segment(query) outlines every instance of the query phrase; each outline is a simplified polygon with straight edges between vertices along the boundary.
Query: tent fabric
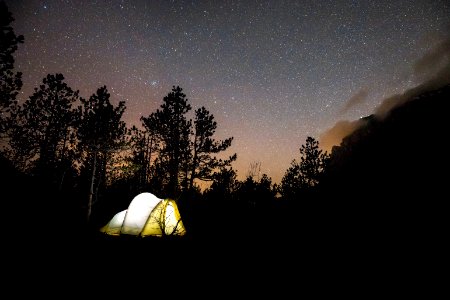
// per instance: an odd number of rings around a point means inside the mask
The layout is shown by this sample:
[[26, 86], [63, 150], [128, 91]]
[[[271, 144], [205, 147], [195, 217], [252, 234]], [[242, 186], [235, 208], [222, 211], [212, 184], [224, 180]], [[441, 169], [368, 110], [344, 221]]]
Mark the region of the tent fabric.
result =
[[176, 235], [181, 236], [185, 234], [186, 230], [182, 221], [176, 202], [170, 199], [161, 199], [150, 193], [146, 192], [140, 194], [133, 198], [127, 209], [118, 213], [104, 226], [99, 230], [106, 234], [115, 236], [124, 235], [131, 235], [145, 237], [150, 236]]
[[162, 199], [157, 198], [156, 196], [150, 193], [141, 193], [135, 197], [129, 205], [123, 224], [121, 231], [122, 234], [137, 235], [141, 232], [150, 215], [153, 210]]
[[108, 223], [108, 224], [101, 228], [101, 231], [107, 233], [107, 234], [116, 236], [120, 235], [120, 233], [122, 226], [127, 210], [123, 210], [115, 215]]

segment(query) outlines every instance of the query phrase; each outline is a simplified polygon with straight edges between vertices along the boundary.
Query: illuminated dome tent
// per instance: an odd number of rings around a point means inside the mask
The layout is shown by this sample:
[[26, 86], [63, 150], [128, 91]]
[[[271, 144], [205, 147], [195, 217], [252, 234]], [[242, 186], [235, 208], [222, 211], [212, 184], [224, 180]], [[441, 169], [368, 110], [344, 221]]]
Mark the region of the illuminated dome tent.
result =
[[124, 235], [131, 235], [144, 237], [149, 236], [171, 236], [175, 235], [180, 236], [184, 235], [186, 231], [182, 221], [180, 215], [176, 202], [170, 199], [161, 199], [150, 193], [146, 192], [140, 194], [133, 198], [127, 209], [118, 213], [104, 226], [99, 230], [106, 234], [115, 236]]

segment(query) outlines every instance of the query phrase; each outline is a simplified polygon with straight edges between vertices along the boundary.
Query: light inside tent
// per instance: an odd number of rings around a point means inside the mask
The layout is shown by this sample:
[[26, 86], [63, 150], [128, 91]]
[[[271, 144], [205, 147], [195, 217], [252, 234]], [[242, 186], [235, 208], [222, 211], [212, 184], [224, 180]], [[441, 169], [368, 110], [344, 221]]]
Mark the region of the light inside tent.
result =
[[130, 204], [127, 210], [123, 224], [121, 232], [123, 234], [135, 235], [139, 235], [146, 223], [151, 213], [155, 207], [162, 199], [157, 198], [156, 196], [150, 193], [141, 193], [134, 198]]

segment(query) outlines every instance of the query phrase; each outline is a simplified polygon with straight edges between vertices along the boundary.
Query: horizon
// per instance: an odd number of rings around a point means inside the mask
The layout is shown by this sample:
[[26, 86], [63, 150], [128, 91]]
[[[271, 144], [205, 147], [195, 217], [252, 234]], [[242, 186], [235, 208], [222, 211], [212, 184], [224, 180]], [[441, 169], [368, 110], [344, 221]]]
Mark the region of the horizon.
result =
[[277, 1], [255, 2], [239, 1], [215, 5], [209, 1], [190, 3], [185, 1], [165, 2], [109, 2], [103, 6], [95, 2], [77, 2], [5, 1], [15, 20], [12, 25], [16, 34], [24, 35], [25, 41], [15, 53], [15, 70], [23, 73], [24, 84], [18, 98], [23, 103], [47, 74], [61, 73], [70, 87], [79, 91], [82, 98], [88, 98], [105, 84], [114, 103], [124, 100], [127, 107], [123, 120], [129, 125], [140, 125], [139, 116], [145, 117], [161, 106], [163, 97], [176, 85], [182, 88], [194, 110], [203, 106], [213, 114], [218, 125], [216, 139], [234, 138], [232, 145], [224, 154], [238, 153], [237, 161], [232, 164], [240, 180], [244, 179], [252, 163], [260, 162], [261, 174], [266, 174], [278, 184], [293, 159], [299, 159], [299, 149], [309, 135], [319, 140], [340, 122], [352, 122], [377, 112], [386, 99], [403, 93], [430, 80], [449, 62], [448, 49], [438, 52], [439, 47], [449, 39], [450, 7], [447, 2], [435, 1], [426, 4], [419, 1], [379, 2], [375, 4], [346, 2], [312, 3], [289, 1], [283, 7]]

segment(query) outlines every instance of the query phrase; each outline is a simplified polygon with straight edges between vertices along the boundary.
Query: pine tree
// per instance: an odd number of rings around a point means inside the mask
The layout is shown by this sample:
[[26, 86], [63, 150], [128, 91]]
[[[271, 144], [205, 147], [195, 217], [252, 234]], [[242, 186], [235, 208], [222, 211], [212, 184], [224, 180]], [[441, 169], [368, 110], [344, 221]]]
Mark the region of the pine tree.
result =
[[127, 174], [130, 180], [130, 184], [132, 184], [136, 193], [139, 193], [145, 191], [152, 177], [152, 173], [154, 170], [154, 163], [156, 159], [158, 151], [158, 142], [157, 137], [151, 125], [144, 123], [144, 130], [142, 130], [133, 125], [131, 129], [128, 132], [128, 142], [130, 150], [127, 158], [128, 164], [129, 174]]
[[159, 109], [148, 117], [142, 119], [144, 124], [151, 125], [157, 134], [158, 138], [161, 142], [159, 153], [159, 160], [160, 166], [167, 170], [169, 181], [165, 190], [166, 196], [176, 200], [181, 192], [181, 187], [187, 180], [187, 175], [190, 157], [191, 157], [189, 136], [190, 138], [192, 122], [186, 118], [186, 114], [191, 110], [191, 106], [188, 102], [186, 95], [182, 92], [182, 88], [173, 86], [172, 91], [168, 95], [163, 98], [163, 103]]
[[89, 185], [89, 192], [86, 217], [89, 223], [92, 211], [92, 206], [100, 188], [106, 186], [108, 179], [107, 175], [108, 167], [112, 167], [114, 163], [113, 155], [119, 152], [125, 146], [126, 126], [125, 122], [121, 120], [126, 108], [124, 101], [120, 101], [116, 108], [110, 102], [110, 95], [107, 90], [106, 85], [98, 89], [88, 100], [82, 99], [82, 107], [79, 108], [82, 113], [82, 117], [78, 132], [78, 136], [82, 152], [82, 171], [88, 179]]
[[[226, 159], [220, 159], [215, 155], [230, 148], [233, 137], [222, 140], [215, 140], [214, 136], [217, 126], [213, 116], [204, 106], [196, 110], [194, 124], [186, 116], [191, 109], [191, 105], [180, 87], [175, 85], [172, 90], [164, 99], [160, 109], [146, 117], [141, 118], [142, 123], [152, 142], [152, 153], [156, 154], [152, 166], [153, 174], [151, 180], [153, 187], [159, 187], [159, 192], [176, 200], [182, 191], [195, 191], [194, 179], [205, 181], [213, 180], [215, 172], [221, 168], [229, 167], [236, 158], [235, 154]], [[148, 165], [151, 162], [147, 160]]]
[[320, 177], [324, 171], [329, 159], [329, 155], [325, 152], [319, 148], [319, 142], [312, 137], [307, 137], [306, 144], [302, 145], [300, 149], [301, 158], [300, 165], [300, 171], [303, 176], [304, 184], [308, 187], [313, 187], [317, 185], [320, 181]]
[[207, 199], [218, 201], [228, 201], [232, 200], [234, 194], [238, 191], [239, 185], [237, 178], [237, 174], [235, 170], [231, 167], [227, 168], [228, 167], [223, 167], [214, 173], [214, 179], [210, 187], [206, 189], [204, 193]]
[[24, 38], [23, 35], [16, 36], [11, 23], [15, 20], [4, 1], [0, 1], [0, 5], [0, 137], [3, 137], [8, 128], [8, 121], [10, 110], [14, 108], [17, 103], [16, 98], [22, 86], [22, 72], [13, 73], [15, 61], [13, 55], [18, 48], [19, 44], [24, 42]]
[[222, 141], [216, 141], [213, 136], [217, 127], [217, 122], [214, 121], [214, 117], [204, 106], [196, 110], [194, 125], [195, 123], [194, 138], [192, 144], [192, 160], [191, 164], [189, 188], [192, 188], [195, 179], [199, 179], [205, 181], [209, 181], [213, 179], [214, 171], [218, 168], [222, 168], [230, 166], [232, 162], [236, 160], [237, 157], [235, 153], [225, 160], [219, 159], [213, 155], [222, 152], [228, 149], [231, 145], [233, 137], [228, 138]]
[[329, 156], [327, 152], [323, 152], [319, 147], [319, 142], [312, 137], [307, 137], [306, 144], [302, 145], [300, 149], [301, 160], [298, 162], [294, 159], [291, 163], [291, 165], [283, 176], [281, 184], [281, 189], [283, 196], [288, 199], [292, 199], [296, 198], [304, 191], [314, 188], [320, 181], [329, 160]]
[[15, 164], [23, 170], [27, 170], [44, 179], [61, 181], [68, 168], [74, 168], [76, 138], [75, 133], [77, 120], [79, 115], [76, 109], [71, 106], [80, 99], [78, 92], [73, 90], [65, 83], [63, 74], [48, 74], [39, 88], [35, 88], [35, 91], [13, 115], [15, 122], [11, 129], [9, 142], [11, 149], [9, 156]]

